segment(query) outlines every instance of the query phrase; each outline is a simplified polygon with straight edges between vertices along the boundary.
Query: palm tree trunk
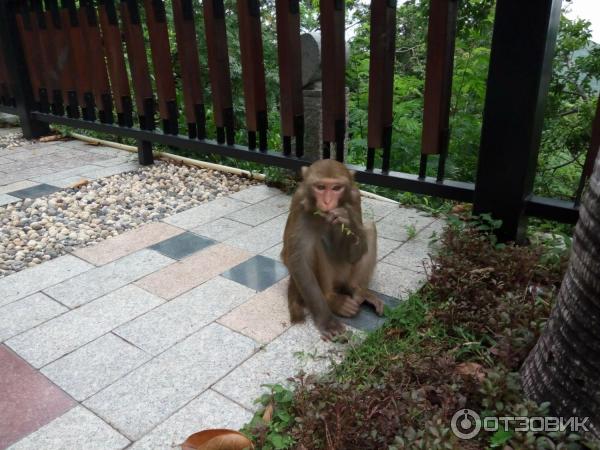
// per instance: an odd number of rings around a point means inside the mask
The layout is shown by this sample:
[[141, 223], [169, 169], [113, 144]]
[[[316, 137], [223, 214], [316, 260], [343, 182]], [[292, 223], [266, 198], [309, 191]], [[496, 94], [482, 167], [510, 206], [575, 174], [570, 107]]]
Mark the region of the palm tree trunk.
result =
[[596, 437], [600, 437], [600, 159], [598, 157], [587, 193], [580, 209], [580, 217], [575, 229], [574, 238], [568, 267], [555, 305], [541, 337], [527, 358], [521, 370], [523, 388], [528, 396], [538, 402], [550, 402], [552, 413], [560, 417], [589, 417], [588, 427]]

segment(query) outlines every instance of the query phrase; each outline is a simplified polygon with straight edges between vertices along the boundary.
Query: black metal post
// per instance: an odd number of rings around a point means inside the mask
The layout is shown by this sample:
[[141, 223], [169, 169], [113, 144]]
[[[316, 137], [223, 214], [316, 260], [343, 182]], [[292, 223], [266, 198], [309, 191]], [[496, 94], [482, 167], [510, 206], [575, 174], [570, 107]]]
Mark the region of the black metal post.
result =
[[30, 139], [38, 137], [49, 133], [49, 124], [34, 119], [30, 116], [35, 103], [25, 57], [16, 21], [17, 3], [13, 0], [0, 1], [0, 44], [4, 54], [9, 77], [10, 86], [16, 102], [16, 107], [24, 137]]
[[502, 224], [497, 233], [502, 241], [513, 240], [521, 242], [525, 239], [526, 224], [525, 207], [532, 190], [542, 129], [544, 105], [550, 81], [552, 61], [560, 18], [561, 0], [534, 0], [525, 2], [516, 0], [498, 0], [496, 11], [482, 130], [474, 204], [474, 214], [490, 213], [497, 219], [502, 219]]

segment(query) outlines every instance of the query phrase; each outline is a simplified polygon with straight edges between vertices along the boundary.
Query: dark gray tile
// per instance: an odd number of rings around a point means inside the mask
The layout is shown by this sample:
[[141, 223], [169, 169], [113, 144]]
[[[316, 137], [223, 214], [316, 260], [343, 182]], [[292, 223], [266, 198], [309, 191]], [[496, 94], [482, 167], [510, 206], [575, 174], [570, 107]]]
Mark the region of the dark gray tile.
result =
[[222, 274], [222, 276], [236, 282], [258, 291], [261, 291], [271, 286], [286, 276], [288, 272], [284, 265], [278, 261], [261, 255], [258, 255], [230, 269]]
[[57, 191], [61, 190], [61, 188], [42, 183], [38, 185], [31, 187], [7, 193], [12, 196], [17, 197], [22, 199], [29, 198], [33, 199], [36, 198], [51, 194]]
[[[361, 306], [359, 313], [355, 316], [351, 318], [339, 318], [342, 322], [352, 327], [365, 331], [372, 331], [377, 329], [382, 326], [385, 321], [385, 317], [378, 316], [375, 312], [374, 308], [369, 304], [365, 302]], [[399, 305], [401, 300], [379, 293], [375, 293], [388, 307], [393, 308]]]
[[162, 241], [149, 247], [149, 248], [173, 259], [180, 260], [198, 251], [208, 247], [216, 243], [216, 241], [200, 236], [190, 232], [186, 232]]

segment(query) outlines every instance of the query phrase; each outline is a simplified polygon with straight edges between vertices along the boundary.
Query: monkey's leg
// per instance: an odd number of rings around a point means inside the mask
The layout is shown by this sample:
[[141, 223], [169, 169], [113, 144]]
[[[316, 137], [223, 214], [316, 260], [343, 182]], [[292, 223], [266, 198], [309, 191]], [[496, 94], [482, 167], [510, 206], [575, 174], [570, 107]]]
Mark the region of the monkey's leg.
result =
[[365, 301], [373, 305], [377, 314], [382, 316], [384, 307], [383, 301], [376, 296], [373, 292], [368, 289], [369, 284], [373, 274], [377, 259], [377, 234], [375, 224], [373, 221], [365, 223], [364, 227], [367, 243], [367, 251], [357, 263], [353, 266], [350, 278], [350, 285], [353, 291], [352, 299], [361, 303]]
[[293, 279], [290, 278], [288, 289], [288, 306], [290, 314], [290, 319], [291, 323], [301, 323], [305, 321], [306, 314], [304, 307], [304, 303], [299, 291]]

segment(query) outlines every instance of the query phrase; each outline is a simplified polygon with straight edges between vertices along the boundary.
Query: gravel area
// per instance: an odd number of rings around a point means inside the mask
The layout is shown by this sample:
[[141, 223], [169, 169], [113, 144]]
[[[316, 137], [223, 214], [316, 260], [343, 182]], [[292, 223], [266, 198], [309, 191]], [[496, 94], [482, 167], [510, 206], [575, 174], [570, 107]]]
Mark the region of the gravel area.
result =
[[66, 253], [78, 247], [86, 246], [147, 223], [153, 222], [219, 197], [228, 195], [256, 183], [250, 179], [215, 171], [158, 161], [153, 165], [137, 170], [92, 181], [78, 189], [66, 189], [41, 198], [25, 200], [0, 207], [0, 277], [7, 275]]
[[17, 147], [26, 144], [33, 142], [29, 141], [23, 138], [22, 132], [18, 128], [16, 132], [14, 128], [0, 128], [0, 149], [11, 148]]

